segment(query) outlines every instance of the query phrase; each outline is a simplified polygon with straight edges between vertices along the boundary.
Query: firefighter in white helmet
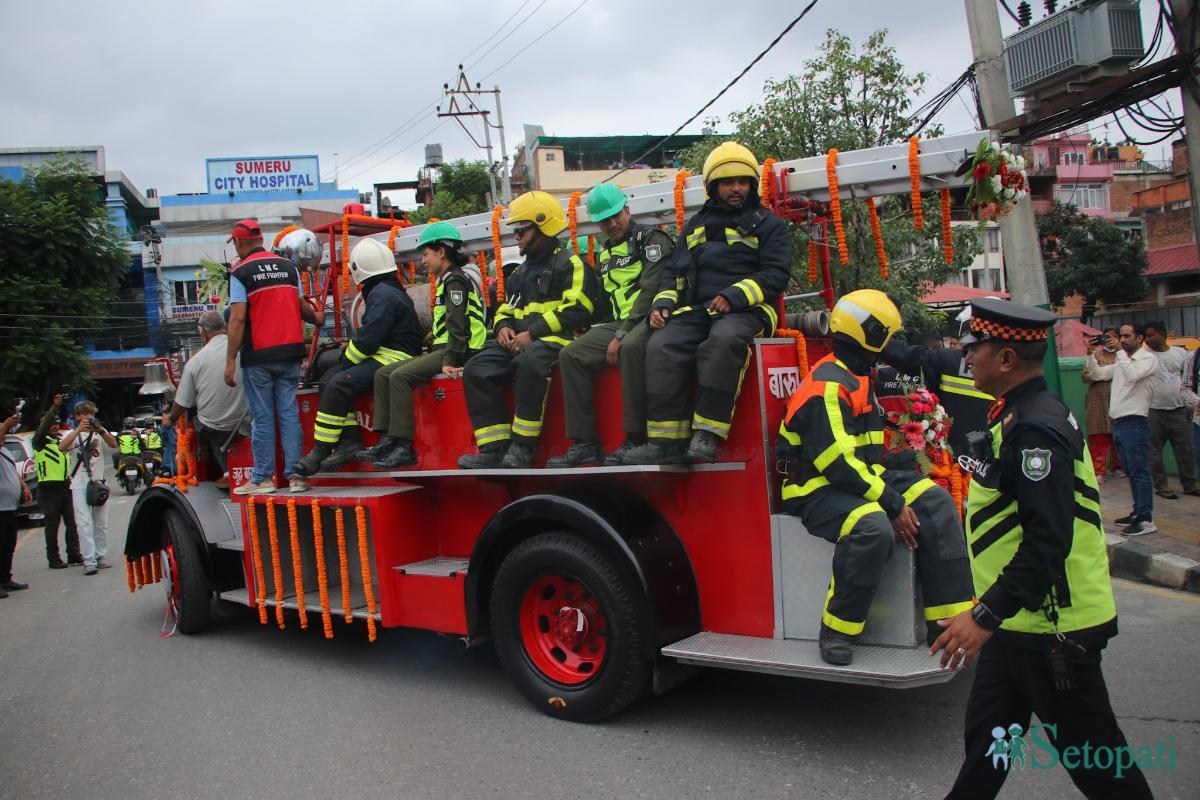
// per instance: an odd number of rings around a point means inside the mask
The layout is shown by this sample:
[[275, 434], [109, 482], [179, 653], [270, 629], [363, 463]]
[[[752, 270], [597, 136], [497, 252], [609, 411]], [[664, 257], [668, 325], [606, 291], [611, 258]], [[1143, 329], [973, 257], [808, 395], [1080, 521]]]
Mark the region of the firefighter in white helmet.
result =
[[[648, 342], [646, 360], [648, 443], [627, 451], [625, 464], [715, 462], [720, 443], [729, 436], [734, 407], [754, 337], [772, 333], [778, 322], [775, 303], [791, 277], [792, 243], [786, 224], [761, 204], [758, 187], [760, 166], [752, 151], [732, 141], [718, 146], [704, 163], [703, 178], [709, 199], [684, 227], [670, 259], [663, 265], [659, 291], [653, 301], [648, 323], [655, 331]], [[691, 401], [693, 381], [699, 384], [694, 408]]]
[[319, 405], [314, 428], [315, 447], [292, 467], [293, 472], [306, 477], [322, 469], [334, 469], [352, 458], [362, 445], [356, 416], [352, 409], [355, 399], [373, 386], [374, 373], [382, 366], [408, 360], [420, 352], [422, 336], [418, 318], [411, 299], [398, 281], [394, 254], [386, 245], [374, 239], [363, 239], [352, 249], [349, 266], [351, 276], [364, 297], [363, 321], [345, 347], [339, 366], [322, 375]]
[[885, 470], [880, 463], [883, 447], [883, 422], [870, 382], [871, 369], [901, 323], [899, 308], [881, 291], [866, 289], [851, 292], [839, 299], [830, 317], [833, 353], [816, 363], [792, 396], [779, 432], [776, 457], [787, 467], [782, 492], [784, 512], [799, 516], [810, 533], [834, 543], [833, 573], [822, 614], [819, 642], [822, 659], [837, 666], [852, 663], [852, 644], [862, 632], [879, 579], [897, 541], [915, 552], [930, 645], [941, 633], [935, 622], [971, 608], [972, 585], [963, 532], [955, 504], [947, 491], [913, 470]]

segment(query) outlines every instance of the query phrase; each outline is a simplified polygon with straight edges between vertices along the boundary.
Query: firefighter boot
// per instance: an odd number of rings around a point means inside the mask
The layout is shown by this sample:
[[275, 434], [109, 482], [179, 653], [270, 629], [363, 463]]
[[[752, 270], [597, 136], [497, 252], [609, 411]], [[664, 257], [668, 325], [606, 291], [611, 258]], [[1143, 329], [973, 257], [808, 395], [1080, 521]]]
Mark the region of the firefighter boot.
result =
[[351, 461], [362, 448], [361, 438], [356, 429], [352, 432], [348, 431], [344, 432], [330, 454], [321, 462], [320, 467], [322, 471], [334, 471]]
[[683, 442], [665, 442], [658, 440], [651, 440], [644, 444], [630, 449], [624, 457], [623, 464], [628, 465], [642, 465], [683, 464], [687, 463], [686, 446]]
[[333, 445], [325, 442], [316, 442], [312, 450], [292, 466], [291, 473], [306, 477], [316, 473], [320, 470], [322, 462], [328, 457], [333, 450]]
[[599, 442], [592, 440], [576, 440], [564, 454], [548, 459], [545, 465], [546, 468], [569, 468], [584, 465], [596, 465], [605, 457]]
[[394, 467], [411, 466], [417, 464], [417, 456], [413, 450], [411, 441], [404, 439], [397, 438], [397, 443], [392, 447], [377, 460], [373, 462], [372, 466], [377, 469], [389, 469]]
[[714, 463], [717, 458], [717, 453], [722, 440], [715, 434], [708, 431], [700, 430], [694, 432], [686, 454], [688, 460], [694, 463]]
[[818, 643], [821, 657], [826, 663], [842, 666], [851, 664], [853, 658], [851, 645], [855, 637], [837, 631], [822, 624], [819, 635]]
[[534, 446], [521, 443], [515, 440], [511, 442], [499, 466], [508, 469], [526, 469], [531, 467], [535, 452]]
[[602, 466], [609, 467], [613, 467], [622, 466], [626, 463], [624, 459], [627, 454], [633, 449], [645, 444], [645, 438], [643, 435], [639, 441], [628, 438], [614, 451], [605, 456]]
[[361, 449], [354, 456], [355, 460], [371, 462], [383, 459], [388, 456], [392, 449], [399, 445], [402, 440], [398, 437], [388, 434], [384, 434], [374, 446]]
[[472, 453], [461, 455], [457, 462], [460, 469], [479, 469], [499, 467], [505, 455], [507, 444], [503, 442], [496, 442], [479, 447], [479, 453]]

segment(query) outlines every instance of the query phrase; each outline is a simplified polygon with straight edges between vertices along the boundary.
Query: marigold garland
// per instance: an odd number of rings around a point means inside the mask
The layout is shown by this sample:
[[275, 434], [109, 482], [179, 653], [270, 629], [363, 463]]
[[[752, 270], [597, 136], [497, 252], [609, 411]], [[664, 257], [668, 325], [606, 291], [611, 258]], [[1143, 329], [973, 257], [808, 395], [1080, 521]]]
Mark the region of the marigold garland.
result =
[[909, 153], [908, 157], [911, 187], [911, 197], [914, 219], [914, 228], [919, 231], [923, 229], [923, 211], [920, 193], [920, 183], [921, 177], [919, 159], [919, 139], [914, 135], [909, 141]]
[[954, 502], [956, 510], [961, 517], [964, 511], [963, 500], [964, 488], [963, 475], [958, 465], [952, 463], [950, 467], [949, 484], [950, 482], [950, 492]]
[[954, 257], [951, 221], [951, 194], [949, 189], [943, 188], [940, 193], [941, 207], [941, 216], [944, 260], [945, 264], [952, 264]]
[[[494, 255], [494, 261], [496, 269], [497, 303], [503, 303], [505, 296], [501, 236], [499, 228], [499, 218], [505, 206], [497, 205], [493, 210], [491, 225], [492, 239]], [[486, 287], [487, 273], [482, 276]], [[484, 291], [485, 303], [488, 293]]]
[[887, 280], [889, 276], [888, 261], [882, 237], [878, 213], [874, 198], [869, 196], [866, 201], [878, 261], [880, 269], [880, 275], [882, 279]]
[[589, 234], [587, 242], [588, 246], [587, 253], [587, 262], [590, 267], [594, 269], [596, 265], [596, 249], [595, 236]]
[[577, 191], [571, 194], [568, 201], [568, 207], [567, 211], [570, 242], [572, 248], [577, 255], [581, 253], [581, 249], [578, 242], [578, 235], [577, 206], [580, 200], [583, 196], [583, 192]]
[[692, 174], [686, 170], [679, 170], [676, 174], [675, 178], [674, 197], [676, 222], [677, 230], [682, 233], [685, 223], [684, 190], [684, 185], [686, 181]]
[[349, 259], [349, 230], [350, 222], [349, 215], [344, 215], [342, 222], [341, 283], [341, 295], [345, 298], [349, 298], [350, 292]]
[[333, 638], [333, 629], [329, 598], [329, 591], [327, 570], [324, 555], [324, 543], [320, 507], [318, 499], [313, 499], [311, 503], [315, 558], [316, 562], [320, 604], [325, 638], [329, 639]]
[[355, 508], [357, 528], [359, 555], [364, 590], [368, 614], [367, 618], [368, 636], [369, 641], [375, 641], [377, 637], [374, 617], [376, 608], [372, 579], [366, 523], [366, 515], [365, 508], [360, 505]]
[[135, 592], [138, 587], [136, 586], [134, 570], [134, 562], [128, 555], [125, 560], [127, 583], [129, 590], [131, 593]]
[[415, 260], [410, 260], [408, 264], [408, 268], [409, 284], [414, 285], [416, 281], [416, 267]]
[[145, 584], [142, 558], [139, 557], [134, 560], [133, 568], [135, 583], [137, 588], [142, 588]]
[[818, 281], [819, 269], [818, 251], [816, 241], [810, 238], [808, 242], [808, 278], [809, 282], [814, 284]]
[[774, 189], [773, 182], [772, 170], [776, 160], [769, 157], [764, 161], [760, 183], [760, 191], [763, 206], [769, 208], [772, 206]]
[[272, 249], [276, 248], [285, 236], [293, 232], [301, 229], [300, 226], [291, 225], [293, 226], [287, 226], [277, 233], [272, 242]]
[[273, 570], [273, 582], [275, 590], [275, 613], [277, 624], [282, 631], [285, 627], [283, 604], [283, 587], [282, 568], [274, 503], [269, 500], [265, 502]]
[[387, 243], [388, 249], [394, 252], [395, 250], [395, 242], [396, 236], [401, 226], [394, 226], [390, 229]]
[[844, 265], [849, 265], [849, 259], [840, 201], [840, 194], [837, 180], [836, 167], [838, 151], [835, 147], [828, 151], [827, 158], [827, 178], [830, 196], [830, 207], [835, 229], [839, 260]]
[[254, 570], [256, 604], [261, 624], [268, 624], [268, 614], [265, 602], [266, 597], [265, 578], [261, 544], [258, 533], [254, 496], [246, 496], [246, 506], [248, 529], [248, 540], [250, 544]]
[[292, 565], [298, 610], [301, 629], [307, 629], [307, 619], [305, 593], [303, 579], [303, 566], [300, 545], [299, 532], [295, 499], [290, 497], [287, 501], [287, 510], [292, 556]]
[[154, 582], [152, 577], [153, 573], [151, 556], [145, 553], [142, 557], [142, 572], [145, 585], [148, 585]]
[[799, 375], [802, 380], [809, 373], [809, 366], [806, 341], [804, 334], [800, 330], [785, 328], [779, 328], [775, 331], [777, 336], [785, 337], [789, 337], [794, 340], [797, 352]]
[[344, 509], [338, 506], [336, 517], [336, 532], [338, 548], [343, 611], [345, 620], [348, 623], [352, 621], [349, 575], [349, 568], [346, 547], [344, 523]]
[[162, 561], [160, 555], [161, 551], [156, 551], [150, 555], [153, 580], [156, 584], [162, 581]]

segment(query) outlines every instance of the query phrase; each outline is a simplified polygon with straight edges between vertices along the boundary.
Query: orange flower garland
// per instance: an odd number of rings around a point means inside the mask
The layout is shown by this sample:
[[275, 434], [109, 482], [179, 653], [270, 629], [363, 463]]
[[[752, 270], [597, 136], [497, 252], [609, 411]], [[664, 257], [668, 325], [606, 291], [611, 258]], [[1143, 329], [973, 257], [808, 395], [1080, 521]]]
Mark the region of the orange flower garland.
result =
[[141, 557], [142, 563], [142, 573], [145, 586], [153, 582], [153, 577], [152, 560], [149, 554], [146, 554]]
[[322, 612], [322, 618], [325, 638], [329, 639], [333, 638], [333, 628], [330, 608], [328, 578], [324, 554], [324, 543], [320, 507], [318, 499], [313, 499], [311, 503], [312, 515], [312, 521], [320, 603]]
[[819, 271], [819, 266], [817, 246], [816, 242], [810, 238], [808, 242], [808, 279], [810, 283], [817, 283]]
[[261, 624], [268, 624], [268, 614], [265, 602], [266, 597], [265, 578], [261, 544], [258, 533], [254, 496], [246, 496], [246, 507], [248, 528], [247, 537], [250, 544], [253, 563], [256, 595], [256, 604]]
[[296, 502], [294, 498], [288, 498], [287, 503], [287, 509], [292, 557], [292, 565], [298, 610], [301, 629], [307, 629], [307, 618], [304, 585], [303, 580], [303, 568], [297, 519]]
[[830, 196], [830, 203], [832, 218], [834, 223], [838, 250], [839, 260], [844, 266], [849, 264], [848, 250], [845, 235], [836, 170], [836, 164], [838, 151], [835, 147], [828, 151], [827, 158], [827, 177]]
[[874, 198], [868, 197], [866, 201], [869, 214], [870, 223], [875, 245], [877, 258], [879, 265], [881, 278], [887, 280], [889, 276], [887, 256], [882, 237], [878, 213]]
[[271, 552], [273, 571], [273, 581], [275, 589], [275, 613], [277, 624], [282, 631], [285, 627], [283, 604], [283, 589], [282, 570], [275, 511], [275, 505], [269, 501], [265, 501], [268, 525], [269, 543]]
[[923, 210], [921, 201], [920, 190], [919, 140], [914, 136], [909, 139], [909, 154], [908, 158], [911, 184], [911, 196], [914, 218], [914, 226], [916, 230], [923, 230]]
[[133, 569], [134, 577], [137, 588], [142, 588], [145, 584], [142, 559], [139, 557], [133, 562]]
[[[494, 254], [494, 261], [496, 268], [497, 292], [497, 302], [502, 303], [505, 299], [502, 251], [501, 242], [501, 235], [499, 229], [499, 218], [505, 206], [497, 205], [493, 210], [491, 225], [492, 239]], [[486, 286], [486, 272], [482, 277]], [[485, 302], [488, 293], [484, 290]]]
[[342, 602], [345, 622], [352, 622], [349, 575], [349, 570], [346, 546], [344, 524], [344, 509], [338, 506], [336, 517], [336, 532], [339, 557], [340, 575], [342, 594]]
[[951, 464], [949, 477], [950, 491], [957, 511], [961, 518], [964, 509], [963, 502], [963, 492], [964, 486], [962, 474], [956, 464]]
[[415, 284], [416, 280], [416, 267], [415, 260], [410, 260], [408, 266], [409, 285]]
[[940, 193], [941, 205], [941, 214], [944, 260], [946, 264], [952, 264], [954, 257], [951, 221], [951, 195], [949, 189], [943, 188]]
[[366, 515], [365, 508], [359, 504], [356, 508], [356, 517], [360, 565], [368, 614], [367, 618], [368, 636], [369, 641], [375, 641], [377, 637], [374, 617], [376, 610], [376, 606], [372, 581], [371, 566], [366, 525]]
[[578, 236], [577, 207], [578, 203], [583, 196], [583, 192], [577, 191], [571, 194], [568, 203], [568, 207], [567, 211], [570, 241], [571, 246], [576, 254], [580, 254], [581, 250], [578, 241]]
[[277, 247], [284, 237], [290, 233], [301, 229], [300, 226], [291, 225], [293, 226], [287, 226], [277, 233], [272, 242], [272, 248]]
[[349, 298], [350, 292], [349, 259], [349, 228], [350, 224], [349, 215], [344, 215], [342, 221], [341, 286], [341, 293], [344, 298]]
[[129, 590], [132, 594], [138, 588], [135, 581], [134, 566], [133, 560], [127, 556], [125, 561], [126, 569], [127, 582]]
[[762, 173], [760, 183], [760, 191], [762, 203], [764, 207], [770, 208], [772, 204], [774, 187], [773, 188], [772, 170], [776, 160], [768, 157], [764, 162], [762, 169]]
[[777, 336], [793, 338], [796, 346], [800, 378], [804, 378], [809, 373], [809, 368], [806, 339], [803, 333], [798, 330], [786, 328], [779, 328], [775, 331]]
[[588, 243], [587, 258], [587, 262], [590, 267], [594, 269], [596, 265], [596, 248], [595, 237], [589, 234], [587, 242]]
[[152, 572], [153, 582], [157, 583], [161, 582], [162, 576], [162, 564], [160, 554], [161, 551], [156, 551], [150, 555], [150, 561]]
[[675, 176], [674, 199], [677, 230], [682, 233], [685, 223], [684, 190], [684, 185], [686, 181], [692, 174], [686, 170], [679, 170]]

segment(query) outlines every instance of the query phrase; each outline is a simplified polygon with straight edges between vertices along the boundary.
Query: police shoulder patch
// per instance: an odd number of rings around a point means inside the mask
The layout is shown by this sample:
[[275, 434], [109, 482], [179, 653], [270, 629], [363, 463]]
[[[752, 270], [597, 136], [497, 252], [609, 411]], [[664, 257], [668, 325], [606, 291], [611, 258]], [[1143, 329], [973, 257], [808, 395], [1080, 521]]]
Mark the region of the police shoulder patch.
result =
[[663, 254], [661, 245], [657, 244], [652, 244], [645, 247], [644, 255], [646, 260], [652, 262], [656, 262], [661, 259]]
[[1021, 469], [1025, 477], [1033, 481], [1039, 481], [1043, 479], [1049, 474], [1051, 466], [1051, 454], [1049, 450], [1033, 448], [1033, 449], [1022, 449]]
[[464, 300], [464, 292], [459, 289], [451, 289], [449, 293], [451, 303], [457, 306], [462, 304]]

